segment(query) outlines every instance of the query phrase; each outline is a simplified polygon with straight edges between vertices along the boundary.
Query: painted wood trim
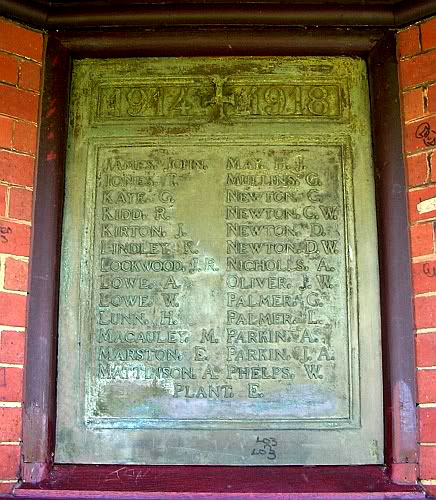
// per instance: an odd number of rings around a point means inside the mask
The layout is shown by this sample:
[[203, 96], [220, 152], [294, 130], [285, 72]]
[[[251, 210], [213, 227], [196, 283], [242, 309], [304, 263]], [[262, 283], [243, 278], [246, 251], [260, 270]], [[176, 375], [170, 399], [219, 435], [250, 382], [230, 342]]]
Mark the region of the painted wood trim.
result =
[[108, 2], [96, 5], [91, 2], [72, 5], [30, 0], [2, 0], [0, 14], [34, 26], [41, 29], [57, 29], [74, 28], [78, 29], [123, 26], [155, 27], [200, 25], [241, 26], [369, 26], [400, 27], [420, 20], [426, 17], [436, 14], [434, 0], [405, 0], [394, 3], [368, 4], [358, 3], [334, 4], [313, 0], [313, 4], [294, 4], [265, 1], [252, 3], [237, 1], [231, 3], [215, 2], [197, 3], [179, 2], [139, 4], [133, 1], [116, 4]]
[[16, 496], [27, 498], [78, 498], [82, 497], [111, 499], [122, 498], [196, 498], [196, 496], [210, 498], [273, 498], [287, 500], [301, 494], [305, 498], [368, 498], [370, 493], [373, 498], [425, 498], [417, 486], [400, 486], [392, 483], [384, 468], [376, 466], [270, 467], [166, 466], [126, 466], [58, 465], [53, 468], [49, 479], [40, 483], [37, 489], [24, 486], [16, 491]]
[[231, 27], [224, 29], [215, 28], [189, 29], [173, 28], [162, 30], [135, 31], [113, 30], [98, 32], [89, 30], [80, 32], [62, 31], [57, 34], [62, 44], [71, 51], [73, 57], [106, 57], [109, 52], [111, 57], [124, 56], [175, 56], [188, 55], [192, 56], [271, 55], [356, 55], [365, 57], [384, 35], [385, 30], [380, 28], [369, 28], [353, 30], [345, 28], [321, 28], [317, 29], [297, 28], [291, 29], [269, 28], [257, 29], [249, 28], [241, 29]]
[[56, 39], [49, 37], [46, 49], [42, 107], [39, 131], [39, 146], [34, 203], [32, 245], [30, 276], [30, 293], [28, 299], [28, 328], [25, 370], [25, 396], [23, 418], [23, 459], [25, 463], [50, 463], [52, 450], [54, 445], [54, 433], [56, 414], [56, 360], [60, 251], [64, 181], [64, 162], [67, 128], [66, 123], [68, 104], [68, 84], [70, 69], [68, 53]]
[[407, 191], [403, 157], [400, 103], [395, 35], [389, 32], [379, 43], [369, 56], [370, 82], [370, 91], [372, 102], [373, 137], [376, 171], [376, 189], [380, 255], [382, 330], [386, 431], [388, 462], [393, 463], [417, 463], [416, 399], [416, 378], [413, 303], [407, 203]]

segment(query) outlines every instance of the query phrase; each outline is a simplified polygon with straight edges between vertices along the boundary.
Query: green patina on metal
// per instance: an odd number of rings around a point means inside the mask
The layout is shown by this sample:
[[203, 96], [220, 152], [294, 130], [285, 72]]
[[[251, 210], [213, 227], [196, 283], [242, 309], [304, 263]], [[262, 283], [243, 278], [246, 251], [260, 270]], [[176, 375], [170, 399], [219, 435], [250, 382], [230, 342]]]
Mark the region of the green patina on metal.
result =
[[72, 463], [179, 464], [231, 464], [238, 465], [382, 463], [382, 402], [377, 253], [367, 82], [364, 62], [354, 58], [303, 58], [253, 58], [82, 60], [74, 65], [68, 146], [60, 311], [59, 377], [56, 461]]

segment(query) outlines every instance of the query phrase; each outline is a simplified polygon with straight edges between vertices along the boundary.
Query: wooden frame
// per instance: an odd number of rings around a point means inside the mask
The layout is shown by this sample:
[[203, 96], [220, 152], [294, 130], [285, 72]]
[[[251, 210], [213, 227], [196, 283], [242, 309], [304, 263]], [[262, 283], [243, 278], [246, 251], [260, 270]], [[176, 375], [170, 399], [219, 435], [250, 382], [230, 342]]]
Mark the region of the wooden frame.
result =
[[[410, 491], [421, 497], [415, 486], [417, 460], [414, 341], [406, 194], [403, 162], [394, 33], [385, 29], [365, 28], [306, 29], [272, 28], [186, 29], [175, 28], [163, 30], [78, 32], [49, 33], [46, 51], [39, 157], [35, 195], [33, 246], [29, 303], [23, 442], [23, 484], [14, 495], [29, 498], [75, 498], [78, 494], [119, 498], [141, 491], [141, 498], [182, 498], [202, 492], [213, 497], [219, 493], [233, 493], [232, 499], [248, 492], [263, 499], [276, 498], [278, 493], [320, 492], [357, 498], [369, 491], [389, 492], [392, 496]], [[368, 60], [371, 88], [379, 227], [384, 365], [386, 444], [387, 468], [376, 466], [236, 468], [227, 467], [73, 466], [53, 464], [54, 434], [56, 416], [55, 403], [57, 313], [66, 126], [71, 59], [86, 57], [212, 55], [309, 55], [352, 55], [364, 57]], [[409, 486], [397, 486], [402, 482]]]
[[382, 0], [376, 3], [353, 0], [342, 3], [341, 1], [311, 0], [305, 3], [289, 1], [280, 3], [275, 0], [256, 0], [249, 2], [245, 0], [236, 0], [229, 2], [222, 0], [215, 0], [203, 2], [198, 0], [170, 0], [166, 2], [138, 2], [134, 0], [109, 1], [89, 0], [85, 2], [65, 2], [61, 0], [3, 0], [0, 9], [0, 15], [14, 18], [42, 29], [83, 29], [103, 26], [150, 26], [155, 27], [172, 25], [173, 26], [263, 26], [267, 25], [286, 26], [365, 26], [400, 27], [417, 21], [434, 14], [434, 0]]

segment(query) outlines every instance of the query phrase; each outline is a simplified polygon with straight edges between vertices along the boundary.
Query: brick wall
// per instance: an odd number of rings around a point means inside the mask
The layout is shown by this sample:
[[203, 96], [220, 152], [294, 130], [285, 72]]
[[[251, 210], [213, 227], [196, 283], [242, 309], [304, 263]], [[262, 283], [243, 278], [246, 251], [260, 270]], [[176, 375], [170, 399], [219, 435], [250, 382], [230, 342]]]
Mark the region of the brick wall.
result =
[[419, 467], [419, 476], [422, 483], [436, 495], [436, 239], [435, 235], [436, 217], [436, 17], [417, 25], [412, 26], [397, 35], [404, 135], [404, 150], [407, 168], [407, 176], [409, 192], [409, 214], [415, 311], [419, 433], [420, 452]]
[[21, 27], [0, 18], [0, 494], [10, 491], [16, 482], [20, 459], [21, 417], [23, 394], [23, 368], [25, 347], [27, 286], [31, 231], [32, 200], [36, 145], [41, 69], [43, 50], [43, 38], [41, 34]]

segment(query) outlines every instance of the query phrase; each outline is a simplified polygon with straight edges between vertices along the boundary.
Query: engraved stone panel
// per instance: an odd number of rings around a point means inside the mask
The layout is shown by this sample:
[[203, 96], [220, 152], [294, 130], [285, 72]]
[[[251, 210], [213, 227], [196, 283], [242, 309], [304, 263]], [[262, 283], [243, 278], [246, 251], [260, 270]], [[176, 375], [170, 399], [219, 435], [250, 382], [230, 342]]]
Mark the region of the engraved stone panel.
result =
[[376, 247], [366, 83], [363, 62], [344, 58], [286, 58], [274, 60], [237, 59], [233, 60], [118, 60], [78, 62], [75, 67], [69, 141], [61, 293], [57, 460], [62, 462], [243, 464], [376, 463], [382, 462], [381, 393]]

